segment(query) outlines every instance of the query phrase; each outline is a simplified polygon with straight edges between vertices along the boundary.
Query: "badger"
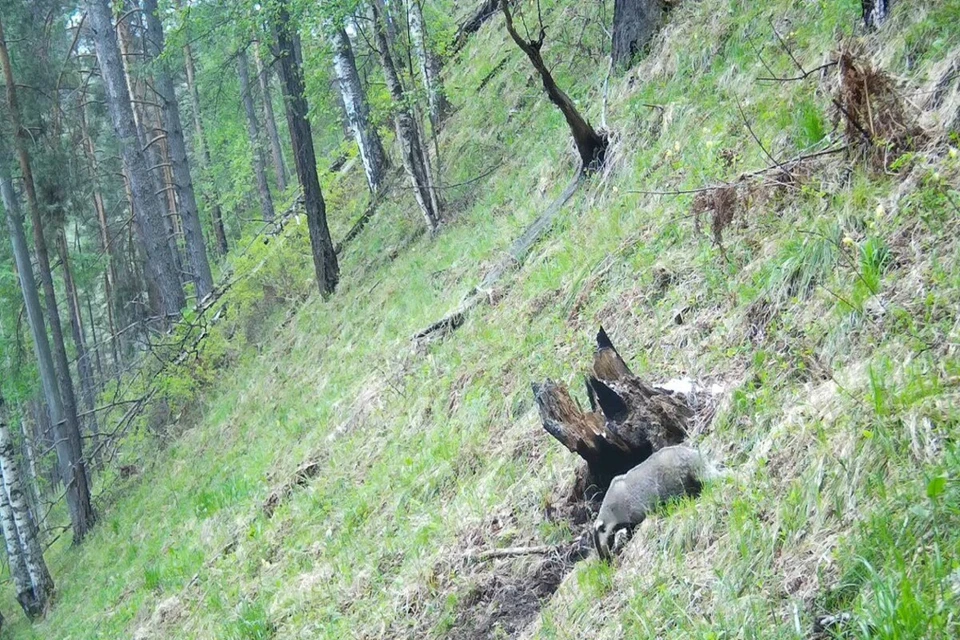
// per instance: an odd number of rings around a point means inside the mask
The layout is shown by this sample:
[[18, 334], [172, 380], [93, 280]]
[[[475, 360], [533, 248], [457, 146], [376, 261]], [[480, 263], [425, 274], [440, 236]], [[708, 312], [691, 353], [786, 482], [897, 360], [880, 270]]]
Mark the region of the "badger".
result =
[[615, 547], [614, 543], [618, 533], [628, 534], [637, 526], [642, 523], [648, 514], [660, 505], [676, 497], [698, 495], [704, 482], [717, 478], [722, 474], [695, 449], [680, 444], [660, 449], [643, 462], [626, 473], [613, 478], [603, 501], [593, 528], [594, 545], [601, 559], [609, 560]]

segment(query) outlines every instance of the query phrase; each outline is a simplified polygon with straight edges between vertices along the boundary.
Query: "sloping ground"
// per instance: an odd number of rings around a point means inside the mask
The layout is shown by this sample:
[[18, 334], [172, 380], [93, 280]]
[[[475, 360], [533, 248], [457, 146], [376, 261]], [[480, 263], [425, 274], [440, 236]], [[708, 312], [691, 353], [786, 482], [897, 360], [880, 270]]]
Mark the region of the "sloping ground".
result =
[[[44, 623], [11, 622], [13, 638], [437, 638], [812, 637], [957, 637], [960, 605], [960, 469], [958, 185], [960, 165], [944, 127], [957, 112], [958, 1], [899, 3], [890, 23], [856, 54], [900, 80], [906, 115], [928, 128], [910, 153], [877, 165], [837, 153], [742, 182], [727, 226], [696, 196], [641, 194], [711, 185], [772, 164], [744, 123], [780, 161], [842, 143], [843, 119], [833, 122], [836, 68], [796, 82], [763, 82], [757, 77], [799, 74], [773, 30], [807, 69], [823, 64], [859, 27], [859, 3], [778, 2], [679, 3], [648, 57], [627, 75], [612, 77], [606, 117], [615, 137], [612, 165], [581, 187], [525, 263], [446, 339], [415, 347], [409, 337], [453, 309], [573, 175], [573, 157], [562, 123], [496, 19], [479, 32], [449, 70], [455, 114], [443, 137], [449, 185], [498, 169], [448, 197], [458, 216], [437, 238], [416, 237], [419, 221], [408, 194], [386, 205], [344, 256], [342, 287], [329, 303], [310, 296], [309, 268], [263, 269], [287, 304], [261, 326], [236, 328], [249, 342], [212, 385], [193, 425], [156, 457], [105, 510], [102, 523], [80, 550], [54, 547], [50, 558], [61, 596]], [[479, 559], [478, 554], [493, 548], [570, 543], [580, 531], [562, 512], [578, 461], [541, 431], [528, 384], [549, 377], [580, 388], [575, 375], [601, 322], [637, 373], [653, 380], [687, 375], [720, 383], [727, 391], [715, 417], [693, 439], [732, 470], [732, 477], [644, 524], [614, 566], [547, 555]], [[546, 3], [547, 58], [558, 62], [557, 77], [598, 121], [603, 71], [594, 24], [578, 48], [582, 3]], [[306, 229], [294, 223], [273, 250], [296, 256]], [[815, 630], [821, 615], [852, 614], [838, 631]], [[348, 202], [355, 181], [332, 187], [331, 202]], [[284, 490], [267, 515], [262, 506], [277, 488]], [[343, 234], [351, 219], [335, 220]]]

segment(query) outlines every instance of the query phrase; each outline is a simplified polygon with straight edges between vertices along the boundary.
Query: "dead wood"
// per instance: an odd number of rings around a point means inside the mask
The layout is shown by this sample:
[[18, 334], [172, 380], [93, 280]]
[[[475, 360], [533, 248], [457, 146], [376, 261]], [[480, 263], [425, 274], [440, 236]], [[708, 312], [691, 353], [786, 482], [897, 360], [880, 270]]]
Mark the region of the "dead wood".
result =
[[604, 492], [612, 479], [634, 467], [659, 449], [682, 442], [686, 437], [689, 422], [695, 412], [680, 395], [647, 384], [632, 372], [601, 326], [598, 335], [591, 375], [586, 377], [586, 388], [591, 410], [584, 411], [565, 386], [549, 380], [532, 386], [544, 429], [568, 449], [582, 458], [587, 464], [587, 473], [579, 479], [575, 491], [577, 499], [590, 499]]

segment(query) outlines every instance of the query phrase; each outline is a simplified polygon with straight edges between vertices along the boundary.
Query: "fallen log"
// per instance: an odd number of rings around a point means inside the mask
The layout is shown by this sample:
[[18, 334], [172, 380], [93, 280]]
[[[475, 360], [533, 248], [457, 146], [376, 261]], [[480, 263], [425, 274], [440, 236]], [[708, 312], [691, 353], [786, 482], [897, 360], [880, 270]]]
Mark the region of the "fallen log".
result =
[[597, 344], [591, 374], [586, 377], [586, 388], [591, 410], [585, 412], [565, 386], [549, 380], [531, 385], [544, 429], [570, 451], [586, 461], [586, 471], [579, 475], [575, 493], [578, 499], [595, 499], [603, 494], [614, 477], [626, 472], [660, 449], [683, 442], [694, 411], [682, 394], [647, 384], [632, 372], [601, 326], [596, 338]]

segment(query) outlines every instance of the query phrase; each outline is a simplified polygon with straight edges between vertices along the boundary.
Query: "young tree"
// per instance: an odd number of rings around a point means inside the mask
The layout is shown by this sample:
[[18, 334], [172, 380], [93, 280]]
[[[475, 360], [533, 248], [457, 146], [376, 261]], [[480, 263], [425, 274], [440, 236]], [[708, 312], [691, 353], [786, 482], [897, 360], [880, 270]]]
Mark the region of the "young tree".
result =
[[650, 41], [660, 27], [662, 22], [664, 9], [663, 0], [615, 0], [612, 33], [612, 61], [615, 66], [629, 66], [634, 58]]
[[161, 206], [139, 141], [119, 48], [112, 21], [110, 0], [86, 0], [87, 14], [95, 47], [100, 73], [106, 89], [107, 104], [114, 130], [119, 140], [123, 163], [130, 185], [139, 234], [151, 280], [158, 290], [164, 323], [177, 316], [185, 303], [185, 297], [174, 259], [169, 247]]
[[861, 0], [862, 11], [865, 24], [868, 29], [878, 28], [886, 19], [889, 13], [892, 0]]
[[406, 0], [408, 8], [408, 17], [411, 37], [427, 92], [429, 109], [429, 115], [434, 135], [439, 131], [442, 121], [449, 109], [449, 104], [446, 97], [440, 75], [441, 64], [439, 56], [432, 50], [428, 44], [421, 4], [424, 0]]
[[0, 136], [0, 195], [5, 209], [8, 229], [38, 364], [43, 392], [51, 419], [60, 474], [66, 488], [66, 499], [75, 542], [81, 541], [94, 522], [94, 514], [91, 501], [79, 430], [65, 419], [64, 409], [57, 383], [57, 376], [44, 322], [28, 249], [19, 204], [8, 171], [8, 157]]
[[407, 103], [405, 92], [392, 56], [387, 35], [386, 19], [376, 1], [371, 4], [373, 13], [375, 42], [388, 87], [394, 102], [394, 119], [397, 136], [401, 145], [401, 153], [405, 169], [409, 176], [413, 185], [415, 195], [429, 229], [433, 232], [437, 231], [442, 219], [440, 200], [434, 184], [427, 151], [420, 129]]
[[284, 192], [287, 187], [287, 172], [283, 157], [276, 119], [273, 107], [273, 100], [270, 85], [270, 68], [263, 64], [259, 43], [254, 42], [253, 47], [255, 64], [264, 110], [264, 121], [279, 189]]
[[339, 265], [326, 221], [326, 211], [317, 173], [313, 136], [308, 116], [308, 104], [305, 96], [299, 38], [291, 22], [286, 0], [278, 0], [274, 25], [279, 56], [280, 74], [287, 104], [287, 115], [296, 169], [303, 195], [317, 281], [320, 292], [324, 298], [332, 295], [339, 280]]
[[[194, 138], [202, 164], [202, 168], [208, 175], [212, 168], [212, 161], [206, 139], [202, 118], [199, 91], [196, 80], [196, 68], [191, 46], [188, 41], [184, 46], [185, 72], [188, 91], [190, 97], [195, 129]], [[218, 251], [221, 255], [225, 255], [229, 249], [218, 192], [215, 185], [210, 187], [213, 195], [209, 198], [212, 212], [212, 223]]]
[[252, 89], [250, 83], [248, 62], [245, 49], [241, 49], [237, 55], [237, 64], [241, 95], [247, 122], [248, 135], [253, 152], [253, 164], [264, 220], [271, 221], [275, 218], [274, 207], [266, 174], [263, 147], [253, 99]]
[[204, 299], [213, 290], [213, 281], [208, 259], [190, 170], [188, 162], [181, 120], [174, 85], [166, 64], [160, 57], [164, 50], [164, 36], [163, 27], [158, 13], [157, 0], [142, 0], [147, 26], [146, 51], [154, 63], [154, 75], [157, 95], [161, 103], [177, 198], [180, 206], [180, 216], [186, 249], [199, 301]]
[[545, 90], [550, 100], [556, 105], [563, 115], [571, 131], [581, 159], [581, 168], [586, 171], [593, 170], [602, 165], [608, 144], [607, 138], [596, 131], [579, 112], [573, 102], [564, 91], [559, 88], [542, 58], [541, 52], [546, 32], [541, 20], [537, 38], [528, 42], [515, 29], [508, 0], [501, 0], [501, 7], [504, 14], [508, 32], [520, 49], [525, 53], [540, 76]]
[[371, 192], [378, 192], [383, 184], [388, 163], [380, 137], [370, 120], [369, 109], [357, 69], [355, 59], [349, 37], [342, 25], [329, 24], [328, 28], [333, 46], [334, 64], [338, 85], [345, 109], [350, 130], [357, 144], [367, 180]]

